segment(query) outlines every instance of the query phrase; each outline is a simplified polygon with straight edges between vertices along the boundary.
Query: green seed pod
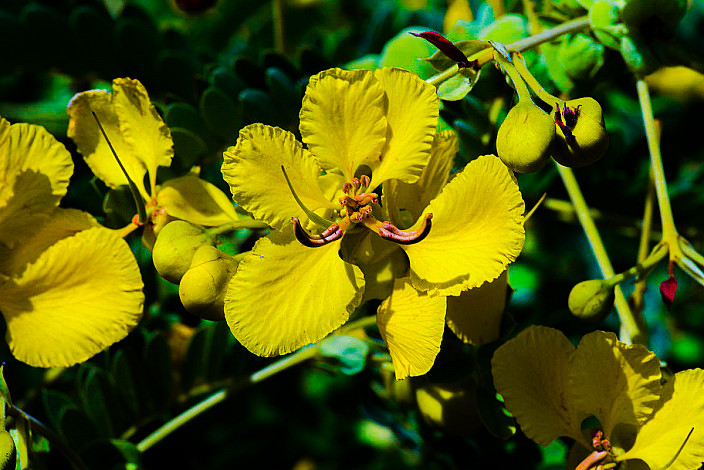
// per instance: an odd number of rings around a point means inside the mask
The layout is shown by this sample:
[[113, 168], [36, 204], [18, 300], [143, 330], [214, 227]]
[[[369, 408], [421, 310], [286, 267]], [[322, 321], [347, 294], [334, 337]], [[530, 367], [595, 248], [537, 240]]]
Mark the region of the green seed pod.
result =
[[543, 111], [530, 100], [522, 100], [510, 110], [499, 129], [496, 142], [498, 157], [511, 169], [520, 173], [531, 173], [539, 170], [546, 164], [550, 156], [550, 147], [555, 138], [555, 125], [551, 116]]
[[0, 433], [0, 470], [8, 470], [15, 469], [16, 465], [16, 450], [14, 441], [9, 432], [2, 430]]
[[170, 282], [178, 284], [185, 273], [189, 268], [196, 250], [204, 245], [214, 246], [214, 237], [206, 234], [204, 230], [183, 220], [176, 220], [169, 223], [160, 230], [152, 252], [153, 263], [160, 276]]
[[552, 115], [556, 125], [556, 133], [557, 137], [551, 150], [553, 158], [563, 166], [572, 167], [578, 167], [588, 165], [602, 158], [608, 149], [609, 139], [605, 126], [601, 107], [597, 101], [589, 97], [567, 101], [562, 109], [557, 105], [553, 110]]
[[183, 305], [188, 312], [204, 319], [215, 321], [224, 320], [224, 300], [228, 283], [236, 271], [238, 263], [233, 257], [212, 246], [207, 245], [199, 247], [193, 257], [192, 264], [182, 278], [179, 287], [179, 296]]
[[568, 300], [568, 307], [573, 315], [584, 320], [595, 321], [600, 321], [610, 312], [613, 307], [615, 296], [614, 291], [614, 287], [607, 282], [602, 280], [588, 280], [579, 283], [572, 288]]

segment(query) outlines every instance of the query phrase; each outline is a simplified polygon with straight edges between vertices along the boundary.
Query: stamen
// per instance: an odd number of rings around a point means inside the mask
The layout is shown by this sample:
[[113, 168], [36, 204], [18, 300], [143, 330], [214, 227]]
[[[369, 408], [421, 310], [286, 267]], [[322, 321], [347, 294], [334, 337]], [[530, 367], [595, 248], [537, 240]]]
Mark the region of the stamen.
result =
[[595, 450], [580, 463], [574, 470], [588, 470], [593, 468], [597, 464], [603, 460], [609, 455], [609, 451], [597, 451]]
[[429, 233], [431, 229], [431, 225], [432, 213], [427, 213], [422, 224], [416, 231], [410, 232], [402, 231], [389, 222], [383, 222], [378, 229], [379, 235], [383, 238], [402, 245], [408, 245], [417, 243], [423, 240]]
[[320, 234], [318, 235], [309, 234], [301, 225], [297, 218], [294, 217], [290, 219], [294, 225], [294, 233], [298, 241], [305, 246], [313, 248], [325, 245], [341, 238], [344, 232], [338, 224], [333, 224]]
[[355, 197], [355, 201], [361, 206], [365, 206], [371, 203], [376, 203], [378, 200], [378, 196], [376, 193], [372, 193], [366, 194], [362, 193]]
[[345, 194], [347, 194], [351, 192], [353, 187], [352, 186], [349, 182], [345, 182], [343, 185], [342, 190]]
[[360, 178], [361, 186], [363, 190], [364, 190], [369, 187], [369, 186], [371, 182], [370, 177], [366, 175], [362, 175]]

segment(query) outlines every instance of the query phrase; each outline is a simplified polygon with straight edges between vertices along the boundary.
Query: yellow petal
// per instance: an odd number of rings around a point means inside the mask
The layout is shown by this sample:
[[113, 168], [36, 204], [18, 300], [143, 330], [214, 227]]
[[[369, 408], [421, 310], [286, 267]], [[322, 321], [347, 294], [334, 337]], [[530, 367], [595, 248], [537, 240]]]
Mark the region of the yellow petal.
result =
[[436, 89], [416, 75], [405, 70], [394, 68], [380, 68], [374, 72], [387, 98], [386, 121], [387, 119], [386, 142], [383, 148], [381, 159], [376, 159], [369, 164], [373, 175], [371, 187], [376, 187], [388, 179], [397, 179], [411, 184], [419, 179], [430, 158], [430, 152], [437, 124], [439, 111]]
[[704, 372], [701, 368], [679, 372], [664, 385], [654, 416], [643, 425], [638, 434], [634, 446], [626, 453], [620, 456], [617, 460], [640, 459], [646, 462], [651, 469], [662, 469], [675, 455], [684, 442], [689, 432], [694, 429], [679, 455], [667, 470], [698, 470], [704, 460], [704, 393]]
[[569, 358], [575, 348], [559, 330], [541, 326], [531, 326], [497, 349], [492, 359], [492, 372], [496, 389], [504, 398], [506, 407], [516, 418], [525, 435], [541, 445], [547, 445], [555, 439], [562, 436], [569, 436], [580, 442], [586, 447], [591, 448], [591, 443], [586, 442], [580, 431], [581, 420], [577, 416], [575, 405], [569, 396], [568, 376]]
[[10, 247], [27, 238], [49, 217], [65, 194], [73, 168], [71, 157], [65, 147], [43, 128], [39, 126], [21, 123], [11, 125], [0, 117], [0, 242]]
[[385, 300], [379, 307], [377, 313], [377, 324], [382, 337], [388, 347], [394, 367], [396, 379], [401, 380], [407, 377], [423, 375], [430, 370], [440, 349], [444, 328], [445, 319], [446, 301], [444, 297], [431, 297], [413, 288], [408, 278], [401, 278], [394, 281], [394, 289], [390, 297]]
[[440, 194], [423, 212], [433, 214], [432, 227], [428, 236], [419, 243], [403, 246], [410, 259], [412, 282], [417, 289], [429, 291], [433, 295], [457, 295], [464, 290], [470, 289], [497, 278], [520, 253], [524, 242], [523, 214], [524, 204], [516, 182], [507, 167], [496, 156], [486, 155], [472, 161], [446, 185]]
[[291, 225], [291, 217], [307, 218], [295, 199], [288, 186], [282, 170], [283, 165], [297, 195], [308, 209], [313, 210], [323, 207], [337, 207], [324, 197], [317, 181], [321, 171], [310, 152], [302, 147], [293, 134], [280, 128], [259, 124], [253, 124], [241, 129], [236, 145], [225, 152], [222, 170], [224, 179], [229, 185], [235, 202], [257, 218], [280, 230]]
[[144, 298], [140, 273], [136, 262], [127, 244], [111, 230], [95, 226], [58, 241], [39, 255], [20, 276], [13, 277], [0, 287], [0, 308], [8, 327], [6, 338], [14, 357], [35, 367], [65, 367], [85, 361], [106, 347], [125, 337], [141, 318]]
[[462, 341], [478, 346], [498, 339], [501, 320], [506, 303], [508, 270], [506, 270], [496, 280], [486, 283], [479, 287], [463, 292], [458, 296], [447, 297], [448, 304], [446, 321], [448, 326]]
[[242, 260], [235, 275], [229, 285], [225, 300], [225, 316], [230, 329], [239, 342], [253, 353], [262, 356], [274, 356], [288, 353], [320, 340], [347, 321], [351, 313], [360, 303], [364, 290], [364, 279], [359, 268], [341, 260], [338, 254], [340, 243], [335, 242], [319, 247], [311, 248], [301, 245], [294, 237], [291, 228], [284, 232], [273, 232], [258, 241], [251, 252]]
[[339, 168], [348, 182], [352, 179], [357, 168], [361, 165], [371, 165], [380, 158], [382, 149], [386, 141], [387, 123], [384, 114], [385, 96], [379, 82], [370, 70], [355, 70], [329, 69], [311, 77], [307, 87], [300, 112], [300, 130], [303, 140], [324, 169]]
[[[455, 156], [460, 147], [456, 134], [449, 129], [435, 134], [431, 150], [431, 157], [421, 176], [415, 183], [411, 184], [396, 180], [388, 180], [384, 186], [384, 196], [385, 206], [388, 210], [388, 215], [392, 222], [405, 229], [412, 225], [420, 216], [431, 200], [435, 198], [448, 181]], [[410, 222], [404, 223], [407, 219]]]
[[595, 416], [599, 421], [606, 436], [610, 438], [615, 425], [639, 425], [651, 414], [658, 399], [660, 388], [660, 364], [655, 354], [640, 345], [627, 345], [619, 341], [614, 334], [596, 330], [582, 338], [570, 363], [571, 381], [577, 406], [583, 412], [582, 417]]
[[121, 185], [126, 185], [127, 181], [108, 144], [101, 132], [91, 112], [95, 112], [115, 151], [130, 177], [147, 201], [150, 197], [144, 186], [144, 177], [147, 170], [144, 162], [135, 155], [135, 151], [126, 141], [120, 129], [120, 124], [112, 102], [112, 94], [105, 90], [93, 90], [80, 93], [73, 97], [68, 107], [69, 123], [67, 134], [75, 143], [78, 151], [84, 158], [94, 175], [100, 179], [109, 187], [114, 188]]
[[27, 265], [33, 263], [41, 253], [58, 241], [71, 236], [83, 230], [93, 227], [101, 227], [93, 216], [81, 210], [57, 208], [48, 216], [44, 224], [38, 224], [33, 232], [12, 250], [0, 247], [0, 272], [15, 276], [21, 275]]
[[187, 175], [166, 181], [162, 186], [157, 195], [157, 204], [165, 209], [167, 214], [173, 217], [187, 221], [193, 224], [205, 226], [218, 226], [238, 219], [234, 206], [229, 197], [214, 185], [193, 175]]
[[133, 149], [135, 157], [142, 161], [150, 177], [151, 195], [155, 193], [157, 167], [162, 166], [169, 167], [173, 156], [173, 143], [169, 129], [164, 122], [151, 102], [144, 86], [137, 80], [126, 78], [118, 78], [113, 80], [113, 91], [112, 102], [119, 121], [119, 127], [125, 142]]

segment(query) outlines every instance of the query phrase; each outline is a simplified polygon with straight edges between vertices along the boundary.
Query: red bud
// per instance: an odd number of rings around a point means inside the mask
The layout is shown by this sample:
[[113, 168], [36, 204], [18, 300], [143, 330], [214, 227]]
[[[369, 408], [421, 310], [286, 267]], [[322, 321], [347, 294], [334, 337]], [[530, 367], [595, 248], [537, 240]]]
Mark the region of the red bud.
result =
[[423, 31], [425, 32], [418, 33], [410, 32], [411, 35], [423, 38], [432, 44], [442, 52], [446, 56], [457, 63], [459, 68], [467, 67], [471, 67], [477, 62], [475, 61], [469, 62], [469, 61], [465, 54], [450, 41], [440, 34], [430, 31]]
[[673, 304], [676, 291], [677, 290], [678, 282], [674, 275], [670, 274], [668, 278], [660, 283], [660, 292], [663, 303], [669, 308]]

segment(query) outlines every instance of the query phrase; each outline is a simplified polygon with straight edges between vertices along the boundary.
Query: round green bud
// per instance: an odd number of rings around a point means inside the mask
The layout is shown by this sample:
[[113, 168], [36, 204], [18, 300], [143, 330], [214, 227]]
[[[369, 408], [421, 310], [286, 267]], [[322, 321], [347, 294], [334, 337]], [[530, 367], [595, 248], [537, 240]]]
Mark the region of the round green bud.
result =
[[228, 284], [236, 271], [238, 263], [233, 257], [212, 246], [206, 245], [199, 248], [193, 257], [191, 266], [182, 277], [179, 287], [179, 296], [184, 307], [190, 313], [207, 320], [218, 321], [224, 319], [224, 300]]
[[568, 302], [569, 309], [573, 315], [584, 320], [595, 321], [600, 321], [612, 310], [615, 298], [614, 287], [607, 282], [602, 280], [588, 280], [579, 283], [573, 287], [569, 295]]
[[16, 449], [14, 441], [10, 433], [3, 429], [0, 433], [0, 470], [8, 470], [15, 469], [16, 465]]
[[609, 144], [609, 137], [605, 128], [602, 110], [598, 102], [592, 98], [587, 97], [567, 101], [562, 109], [556, 106], [551, 113], [556, 124], [556, 138], [551, 149], [553, 158], [563, 166], [572, 167], [578, 167], [588, 165], [601, 159], [607, 151]]
[[551, 116], [530, 101], [523, 100], [514, 106], [508, 113], [498, 131], [496, 143], [497, 153], [500, 159], [511, 169], [520, 173], [531, 173], [539, 170], [546, 164], [550, 157], [550, 148], [555, 136], [555, 124]]
[[214, 238], [208, 234], [201, 228], [182, 220], [176, 220], [169, 223], [160, 230], [152, 252], [152, 260], [155, 267], [160, 276], [170, 282], [178, 284], [183, 276], [190, 266], [195, 252], [204, 245], [213, 246]]

